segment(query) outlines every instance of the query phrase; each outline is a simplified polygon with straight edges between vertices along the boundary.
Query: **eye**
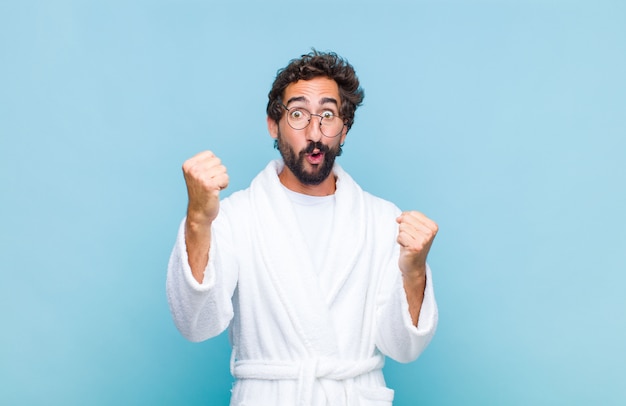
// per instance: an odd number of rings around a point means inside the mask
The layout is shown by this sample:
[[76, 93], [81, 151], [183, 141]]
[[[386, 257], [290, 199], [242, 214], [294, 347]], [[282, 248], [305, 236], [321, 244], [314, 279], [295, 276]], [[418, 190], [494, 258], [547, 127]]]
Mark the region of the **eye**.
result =
[[291, 118], [295, 120], [300, 120], [306, 117], [306, 115], [302, 110], [295, 108], [289, 112]]
[[324, 111], [321, 115], [323, 119], [331, 120], [335, 117], [335, 113], [332, 111]]

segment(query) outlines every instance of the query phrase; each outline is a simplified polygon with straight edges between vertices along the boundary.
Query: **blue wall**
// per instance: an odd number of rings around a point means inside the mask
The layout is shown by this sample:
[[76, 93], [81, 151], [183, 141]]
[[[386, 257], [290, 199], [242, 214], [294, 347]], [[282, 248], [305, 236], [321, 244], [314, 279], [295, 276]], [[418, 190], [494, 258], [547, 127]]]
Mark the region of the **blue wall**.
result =
[[227, 404], [231, 382], [228, 370], [229, 347], [225, 336], [200, 344], [187, 343], [176, 331], [170, 319], [164, 292], [166, 262], [187, 203], [180, 165], [199, 150], [212, 149], [221, 156], [231, 172], [231, 191], [243, 188], [276, 152], [265, 128], [265, 98], [277, 69], [313, 47], [339, 52], [356, 66], [367, 95], [339, 161], [365, 189], [397, 203], [403, 209], [419, 209], [438, 221], [441, 230], [430, 257], [441, 314], [440, 328], [432, 344], [415, 364], [388, 363], [386, 373], [399, 405], [619, 405], [626, 403], [626, 143], [626, 3], [619, 1], [417, 1], [288, 3], [284, 2], [120, 1], [0, 1], [0, 315], [0, 405]]

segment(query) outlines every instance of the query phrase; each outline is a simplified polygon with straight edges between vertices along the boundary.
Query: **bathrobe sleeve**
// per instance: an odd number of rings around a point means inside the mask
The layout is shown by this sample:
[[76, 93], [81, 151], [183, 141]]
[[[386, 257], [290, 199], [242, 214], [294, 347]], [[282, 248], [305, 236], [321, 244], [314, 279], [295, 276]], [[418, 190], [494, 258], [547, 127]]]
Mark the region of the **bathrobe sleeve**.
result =
[[237, 268], [227, 217], [221, 209], [217, 219], [213, 222], [211, 245], [208, 264], [201, 284], [194, 279], [189, 265], [185, 240], [185, 219], [181, 223], [174, 248], [169, 260], [166, 287], [168, 301], [175, 325], [183, 336], [191, 341], [198, 342], [218, 335], [227, 328], [233, 316], [233, 310], [232, 297], [237, 285]]
[[434, 294], [432, 279], [432, 272], [427, 264], [427, 271], [425, 293], [421, 308], [417, 328], [412, 323], [408, 303], [404, 289], [401, 273], [397, 265], [397, 255], [393, 255], [380, 286], [376, 316], [376, 344], [382, 353], [399, 362], [410, 362], [416, 359], [428, 345], [435, 332], [438, 320], [438, 312]]

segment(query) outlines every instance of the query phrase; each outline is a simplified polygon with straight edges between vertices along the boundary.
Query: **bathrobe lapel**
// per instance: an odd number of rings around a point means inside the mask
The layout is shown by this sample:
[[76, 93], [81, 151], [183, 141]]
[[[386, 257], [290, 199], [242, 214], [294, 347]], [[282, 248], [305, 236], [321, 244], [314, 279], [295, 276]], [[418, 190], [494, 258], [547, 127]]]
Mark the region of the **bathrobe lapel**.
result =
[[356, 263], [361, 257], [366, 231], [364, 218], [365, 214], [362, 190], [340, 166], [336, 164], [334, 170], [337, 180], [337, 188], [335, 194], [336, 203], [332, 235], [324, 265], [319, 275], [321, 287], [325, 295], [326, 304], [330, 307], [352, 272], [356, 267]]

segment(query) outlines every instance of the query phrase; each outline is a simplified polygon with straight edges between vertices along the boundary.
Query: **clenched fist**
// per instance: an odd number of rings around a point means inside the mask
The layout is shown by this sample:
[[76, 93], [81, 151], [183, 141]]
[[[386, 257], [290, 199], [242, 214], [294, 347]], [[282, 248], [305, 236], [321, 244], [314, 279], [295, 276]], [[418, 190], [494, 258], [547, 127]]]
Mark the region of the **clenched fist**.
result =
[[401, 247], [400, 253], [399, 266], [404, 275], [409, 276], [421, 276], [425, 275], [426, 267], [426, 259], [434, 239], [438, 231], [438, 227], [436, 223], [421, 213], [414, 211], [402, 213], [397, 219], [399, 226], [397, 241]]
[[217, 216], [219, 209], [219, 192], [228, 186], [229, 180], [226, 168], [222, 165], [221, 160], [210, 151], [204, 151], [187, 160], [183, 165], [183, 171], [188, 193], [188, 203], [187, 214], [188, 220], [201, 224], [210, 225]]

